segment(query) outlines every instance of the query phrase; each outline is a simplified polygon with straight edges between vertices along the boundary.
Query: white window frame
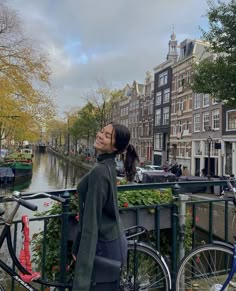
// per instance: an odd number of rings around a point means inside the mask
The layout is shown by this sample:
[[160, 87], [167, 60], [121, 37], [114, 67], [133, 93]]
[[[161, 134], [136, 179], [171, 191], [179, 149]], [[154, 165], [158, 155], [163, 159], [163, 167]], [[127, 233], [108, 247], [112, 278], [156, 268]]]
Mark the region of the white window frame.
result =
[[155, 133], [154, 136], [154, 150], [162, 150], [163, 146], [162, 147], [163, 143], [163, 135], [159, 133]]
[[194, 128], [194, 132], [200, 132], [201, 127], [200, 114], [194, 114], [193, 119], [194, 123], [193, 130]]
[[[226, 130], [229, 131], [236, 131], [236, 114], [236, 110], [230, 110], [226, 112]], [[235, 118], [232, 118], [232, 120], [230, 123], [230, 116], [232, 113], [233, 117], [235, 116]], [[231, 128], [230, 126], [231, 123]]]
[[168, 80], [168, 71], [164, 71], [166, 72], [161, 73], [159, 76], [158, 86], [162, 86], [166, 84], [167, 84]]
[[220, 110], [218, 109], [214, 110], [212, 112], [212, 129], [217, 130], [221, 129], [220, 128]]
[[155, 126], [157, 126], [161, 125], [161, 109], [156, 109], [155, 112]]
[[201, 104], [201, 95], [199, 93], [195, 93], [194, 96], [194, 109], [196, 109], [200, 108]]
[[177, 102], [177, 106], [178, 110], [182, 111], [184, 108], [184, 101], [182, 97], [181, 97], [179, 98], [178, 98]]
[[169, 88], [164, 90], [163, 99], [163, 103], [168, 103], [170, 100], [170, 89]]
[[163, 125], [168, 125], [169, 123], [169, 107], [164, 107], [163, 110]]
[[162, 100], [162, 92], [160, 91], [156, 93], [156, 100], [155, 105], [160, 105]]
[[205, 131], [205, 129], [210, 127], [210, 114], [207, 110], [206, 112], [204, 112], [203, 111], [202, 116], [203, 125], [202, 123], [203, 128], [202, 126], [202, 131]]
[[203, 94], [203, 107], [208, 107], [209, 105], [210, 99], [210, 95], [208, 94]]

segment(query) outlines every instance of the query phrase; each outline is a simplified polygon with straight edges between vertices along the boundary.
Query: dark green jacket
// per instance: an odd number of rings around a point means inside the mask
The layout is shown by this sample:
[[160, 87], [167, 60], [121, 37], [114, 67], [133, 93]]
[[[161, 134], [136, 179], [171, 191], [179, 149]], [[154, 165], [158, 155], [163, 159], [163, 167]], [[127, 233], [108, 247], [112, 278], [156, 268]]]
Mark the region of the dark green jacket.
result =
[[[77, 255], [73, 287], [72, 291], [88, 291], [90, 286], [91, 277], [97, 242], [99, 240], [108, 241], [116, 239], [121, 235], [120, 231], [120, 227], [117, 226], [116, 217], [119, 217], [118, 210], [116, 179], [116, 171], [115, 154], [103, 154], [98, 157], [97, 162], [93, 168], [80, 181], [78, 187], [80, 215], [83, 213], [82, 222], [82, 231], [80, 241], [75, 242], [73, 249], [73, 253]], [[116, 204], [114, 207], [113, 192], [116, 196]], [[111, 168], [111, 175], [110, 175], [107, 167]]]

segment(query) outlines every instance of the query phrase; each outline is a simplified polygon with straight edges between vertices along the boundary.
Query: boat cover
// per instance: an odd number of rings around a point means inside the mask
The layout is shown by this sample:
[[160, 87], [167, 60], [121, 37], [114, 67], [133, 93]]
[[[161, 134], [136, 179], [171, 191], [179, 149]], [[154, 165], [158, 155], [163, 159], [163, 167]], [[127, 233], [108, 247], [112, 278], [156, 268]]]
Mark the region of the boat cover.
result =
[[8, 167], [0, 167], [0, 177], [14, 177], [14, 174], [12, 168]]

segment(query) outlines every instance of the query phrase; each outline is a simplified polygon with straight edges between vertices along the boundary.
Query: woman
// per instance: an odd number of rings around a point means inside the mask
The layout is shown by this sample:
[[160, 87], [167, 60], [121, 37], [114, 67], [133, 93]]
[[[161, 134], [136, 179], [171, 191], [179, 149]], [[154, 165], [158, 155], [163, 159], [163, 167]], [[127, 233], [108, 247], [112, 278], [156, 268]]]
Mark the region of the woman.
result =
[[[126, 158], [124, 164], [126, 176], [128, 181], [132, 181], [135, 174], [135, 164], [138, 159], [138, 156], [133, 146], [129, 144], [130, 136], [129, 129], [125, 126], [115, 123], [110, 123], [97, 133], [94, 146], [98, 154], [97, 158], [97, 162], [93, 168], [81, 179], [77, 189], [79, 194], [80, 231], [73, 247], [73, 256], [76, 260], [75, 272], [72, 291], [88, 291], [90, 288], [91, 277], [95, 255], [97, 255], [121, 261], [122, 263], [126, 262], [127, 246], [127, 242], [121, 227], [118, 223], [116, 217], [119, 217], [117, 198], [116, 179], [116, 165], [115, 160], [116, 154], [126, 152]], [[116, 195], [115, 199], [112, 195]]]

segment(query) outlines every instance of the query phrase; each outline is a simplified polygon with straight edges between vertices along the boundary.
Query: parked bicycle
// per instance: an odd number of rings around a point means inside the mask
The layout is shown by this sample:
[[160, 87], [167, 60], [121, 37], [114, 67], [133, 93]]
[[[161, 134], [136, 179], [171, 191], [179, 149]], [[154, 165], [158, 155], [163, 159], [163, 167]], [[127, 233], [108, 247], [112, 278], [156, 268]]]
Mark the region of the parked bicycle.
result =
[[[1, 200], [6, 202], [11, 201], [15, 201], [16, 203], [8, 217], [5, 220], [3, 216], [5, 212], [3, 209], [0, 209], [0, 219], [3, 221], [4, 225], [1, 232], [0, 237], [0, 250], [5, 240], [7, 241], [7, 247], [11, 258], [14, 266], [15, 265], [22, 275], [26, 275], [31, 276], [31, 282], [26, 282], [22, 279], [21, 275], [17, 272], [13, 266], [8, 266], [0, 257], [0, 268], [4, 270], [11, 278], [17, 282], [27, 290], [33, 291], [37, 291], [41, 287], [35, 287], [35, 283], [45, 286], [53, 286], [59, 288], [66, 288], [70, 286], [68, 284], [64, 284], [57, 282], [51, 282], [40, 279], [36, 272], [36, 276], [28, 271], [21, 263], [17, 257], [14, 250], [12, 242], [11, 233], [11, 227], [13, 223], [14, 218], [20, 206], [25, 207], [30, 210], [35, 211], [37, 210], [37, 206], [30, 202], [26, 200], [22, 197], [20, 192], [14, 191], [11, 197], [3, 197]], [[62, 203], [66, 200], [65, 199], [57, 196], [42, 192], [31, 195], [27, 197], [32, 198], [40, 197], [38, 196], [49, 198]], [[4, 287], [0, 283], [0, 291], [5, 291]]]
[[[166, 291], [171, 290], [171, 276], [167, 264], [162, 256], [150, 245], [137, 239], [148, 231], [146, 229], [140, 226], [135, 226], [125, 230], [128, 240], [128, 258], [126, 266], [123, 267], [122, 272], [120, 285], [118, 290], [109, 290], [112, 291], [133, 291], [150, 290]], [[22, 264], [16, 255], [13, 247], [11, 235], [11, 227], [14, 222], [14, 218], [20, 206], [25, 207], [33, 211], [37, 211], [37, 206], [25, 199], [20, 192], [14, 191], [11, 197], [3, 197], [1, 201], [15, 201], [16, 203], [8, 217], [9, 218], [4, 219], [4, 210], [0, 208], [0, 218], [4, 224], [0, 236], [0, 250], [5, 240], [7, 241], [7, 246], [13, 265], [9, 267], [0, 257], [0, 268], [4, 270], [11, 278], [17, 282], [27, 290], [34, 291], [38, 290], [43, 286], [52, 287], [57, 288], [54, 290], [71, 290], [71, 284], [69, 283], [51, 282], [38, 277], [38, 272], [34, 277]], [[63, 203], [65, 199], [48, 193], [41, 192], [26, 196], [29, 198], [46, 197]], [[30, 282], [24, 280], [24, 276], [21, 275], [27, 275], [31, 278]], [[0, 283], [0, 291], [5, 291], [4, 287]], [[12, 266], [15, 265], [18, 271]]]
[[[191, 291], [195, 290], [202, 291], [231, 291], [236, 290], [236, 236], [234, 236], [234, 244], [227, 243], [219, 241], [215, 241], [211, 244], [202, 245], [194, 249], [182, 259], [178, 268], [176, 279], [176, 291]], [[233, 187], [229, 181], [226, 183], [234, 196], [228, 199], [232, 200], [234, 209], [234, 216], [233, 220], [235, 219], [236, 211], [236, 188]]]
[[128, 241], [128, 255], [127, 266], [124, 267], [122, 273], [120, 291], [137, 290], [142, 290], [149, 291], [147, 290], [164, 291], [171, 290], [171, 278], [169, 269], [167, 264], [165, 260], [158, 251], [154, 249], [151, 245], [141, 241], [138, 241], [138, 237], [144, 234], [147, 234], [147, 230], [143, 227], [139, 226], [135, 226], [125, 230]]

